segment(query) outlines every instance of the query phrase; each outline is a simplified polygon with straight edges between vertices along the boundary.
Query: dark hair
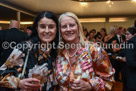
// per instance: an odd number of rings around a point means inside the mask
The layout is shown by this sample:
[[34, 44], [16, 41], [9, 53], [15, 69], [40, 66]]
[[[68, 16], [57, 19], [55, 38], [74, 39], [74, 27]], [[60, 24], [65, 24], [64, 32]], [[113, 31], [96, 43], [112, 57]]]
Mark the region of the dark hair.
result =
[[33, 27], [32, 26], [28, 26], [27, 29], [28, 29], [32, 31], [33, 31]]
[[99, 38], [100, 40], [101, 36], [100, 32], [97, 32], [96, 37], [97, 38]]
[[91, 31], [96, 33], [96, 29], [92, 29]]
[[83, 31], [84, 32], [88, 33], [84, 36], [87, 37], [89, 34], [87, 30], [87, 28], [84, 28]]
[[131, 33], [133, 36], [136, 32], [136, 28], [132, 27], [128, 28], [127, 31]]
[[134, 26], [136, 29], [136, 18], [134, 22]]
[[59, 39], [58, 25], [58, 19], [56, 15], [52, 12], [48, 11], [44, 11], [46, 12], [42, 12], [38, 15], [37, 16], [34, 21], [33, 26], [33, 32], [31, 36], [32, 42], [36, 43], [40, 41], [37, 30], [38, 24], [38, 23], [41, 19], [45, 17], [49, 19], [52, 19], [56, 24], [56, 28], [57, 30], [55, 39], [51, 42], [52, 43], [50, 44], [55, 43], [55, 49], [53, 49], [52, 47], [51, 52], [50, 54], [52, 58], [56, 59], [57, 54], [57, 50]]
[[94, 32], [92, 31], [90, 31], [89, 34]]
[[105, 28], [101, 28], [101, 31], [102, 29], [105, 33], [105, 36], [107, 36], [107, 32]]

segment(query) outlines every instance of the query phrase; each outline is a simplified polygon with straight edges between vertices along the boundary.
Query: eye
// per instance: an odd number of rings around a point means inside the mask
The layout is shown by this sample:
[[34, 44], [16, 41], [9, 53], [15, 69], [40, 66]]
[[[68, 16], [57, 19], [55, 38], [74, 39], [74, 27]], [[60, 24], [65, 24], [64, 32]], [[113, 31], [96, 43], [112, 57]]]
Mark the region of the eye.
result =
[[39, 27], [43, 29], [47, 27], [46, 26], [45, 24], [40, 24]]
[[49, 25], [49, 29], [52, 29], [56, 27], [55, 25], [51, 24]]
[[75, 26], [75, 24], [71, 24], [68, 26], [73, 27]]
[[67, 25], [62, 25], [61, 27], [62, 29], [66, 29], [67, 27]]

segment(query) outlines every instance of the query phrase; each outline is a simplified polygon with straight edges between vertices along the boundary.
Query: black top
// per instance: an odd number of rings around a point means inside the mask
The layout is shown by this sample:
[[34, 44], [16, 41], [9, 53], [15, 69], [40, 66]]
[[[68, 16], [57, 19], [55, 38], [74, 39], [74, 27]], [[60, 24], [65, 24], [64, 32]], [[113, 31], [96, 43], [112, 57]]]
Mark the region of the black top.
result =
[[107, 53], [109, 53], [114, 54], [113, 49], [112, 42], [118, 39], [115, 37], [113, 37], [107, 41], [106, 44], [108, 48], [106, 49]]
[[135, 36], [129, 40], [127, 44], [133, 44], [133, 49], [132, 47], [124, 49], [123, 52], [123, 53], [126, 58], [126, 67], [127, 81], [127, 87], [130, 88], [135, 89], [136, 91], [136, 36]]
[[[10, 48], [13, 47], [22, 41], [27, 40], [27, 34], [21, 31], [16, 28], [10, 28], [12, 29], [2, 30], [0, 32], [0, 66], [4, 63], [11, 53], [13, 49], [14, 48]], [[6, 46], [10, 46], [8, 44], [11, 44], [11, 47], [7, 48], [4, 48], [4, 43], [9, 43], [7, 44], [6, 45]]]

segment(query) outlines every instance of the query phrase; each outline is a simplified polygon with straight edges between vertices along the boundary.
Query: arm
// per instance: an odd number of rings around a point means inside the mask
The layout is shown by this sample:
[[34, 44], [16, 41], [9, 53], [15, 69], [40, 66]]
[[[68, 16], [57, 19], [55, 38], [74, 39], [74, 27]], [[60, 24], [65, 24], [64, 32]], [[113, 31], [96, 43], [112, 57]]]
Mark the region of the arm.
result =
[[133, 48], [126, 49], [126, 55], [127, 53], [126, 58], [126, 64], [130, 67], [135, 67], [136, 69], [136, 43], [131, 43], [133, 44]]
[[112, 67], [108, 56], [106, 52], [101, 48], [99, 47], [95, 48], [91, 47], [90, 50], [90, 51], [93, 50], [95, 50], [91, 52], [91, 55], [95, 55], [96, 56], [92, 56], [93, 61], [94, 59], [93, 63], [93, 67], [95, 71], [95, 75], [93, 79], [90, 80], [90, 84], [91, 83], [94, 90], [99, 91], [97, 90], [103, 91], [104, 89], [109, 90], [111, 90], [114, 82], [114, 78], [113, 76], [115, 72], [115, 71]]
[[117, 44], [117, 40], [113, 40], [112, 42], [113, 48], [113, 52], [117, 52], [120, 51], [120, 47], [116, 45], [118, 45], [120, 44]]
[[0, 74], [1, 78], [2, 76], [1, 81], [2, 79], [0, 86], [4, 87], [13, 88], [17, 88], [17, 86], [20, 80], [19, 78], [15, 77], [17, 74], [21, 72], [22, 71], [18, 69], [21, 69], [23, 65], [23, 61], [22, 56], [23, 58], [22, 52], [19, 51], [14, 49], [7, 60], [6, 61], [0, 68], [1, 73]]

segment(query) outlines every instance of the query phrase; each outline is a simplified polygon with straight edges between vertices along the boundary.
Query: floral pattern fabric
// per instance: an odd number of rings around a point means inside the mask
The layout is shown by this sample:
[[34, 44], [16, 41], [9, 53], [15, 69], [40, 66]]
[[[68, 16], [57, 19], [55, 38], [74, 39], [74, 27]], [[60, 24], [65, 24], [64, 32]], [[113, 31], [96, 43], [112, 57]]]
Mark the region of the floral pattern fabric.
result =
[[114, 82], [114, 75], [115, 71], [112, 67], [107, 54], [102, 48], [98, 46], [94, 43], [89, 46], [91, 57], [89, 56], [88, 51], [86, 47], [81, 47], [76, 54], [76, 61], [72, 64], [70, 64], [69, 57], [66, 51], [67, 50], [63, 50], [58, 56], [56, 60], [56, 78], [60, 86], [60, 90], [65, 91], [70, 91], [70, 86], [74, 80], [74, 79], [78, 79], [77, 80], [81, 79], [90, 83], [91, 83], [92, 87], [93, 87], [93, 91], [100, 91], [111, 90]]
[[[40, 63], [39, 68], [42, 68], [39, 72], [40, 72], [42, 71], [43, 67], [46, 68], [43, 65], [44, 64], [46, 63], [48, 68], [48, 70], [46, 70], [46, 72], [47, 74], [42, 77], [44, 75], [41, 73], [40, 76], [39, 76], [39, 73], [37, 78], [39, 77], [40, 79], [41, 81], [42, 91], [53, 91], [55, 85], [57, 85], [57, 83], [55, 79], [54, 70], [55, 65], [54, 60], [56, 58], [54, 58], [49, 55], [47, 55], [40, 51], [40, 50], [39, 48], [39, 53], [31, 51], [30, 52], [26, 68], [24, 76], [25, 78], [29, 78], [28, 74], [29, 75], [32, 75], [32, 69], [34, 73], [37, 70], [33, 69]], [[11, 72], [5, 75], [6, 76], [1, 76], [1, 73], [0, 76], [0, 87], [10, 88], [15, 89], [17, 89], [19, 81], [20, 81], [20, 78], [17, 77], [21, 74], [22, 74], [22, 70], [24, 65], [23, 65], [25, 60], [25, 58], [22, 59], [23, 51], [18, 51], [18, 49], [14, 49], [13, 51], [7, 60], [0, 68], [0, 73], [2, 70], [2, 74], [8, 71]], [[15, 67], [18, 66], [20, 67]], [[23, 64], [21, 64], [22, 62]], [[10, 70], [9, 68], [10, 66]], [[14, 71], [14, 75], [13, 73]], [[37, 55], [38, 54], [40, 55]], [[43, 78], [45, 79], [42, 79]]]

